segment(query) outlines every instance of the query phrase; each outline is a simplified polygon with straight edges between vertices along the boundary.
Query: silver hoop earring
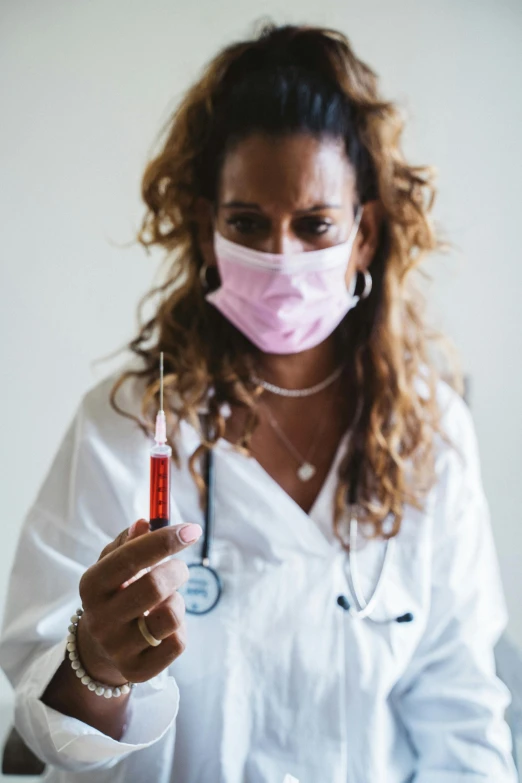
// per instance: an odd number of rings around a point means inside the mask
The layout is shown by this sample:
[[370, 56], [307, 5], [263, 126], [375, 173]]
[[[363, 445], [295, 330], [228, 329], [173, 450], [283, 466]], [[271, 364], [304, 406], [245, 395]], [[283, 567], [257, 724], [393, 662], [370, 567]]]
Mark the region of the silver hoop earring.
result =
[[370, 272], [366, 270], [366, 271], [362, 272], [364, 279], [364, 288], [360, 296], [361, 299], [366, 299], [370, 294], [372, 289], [373, 281]]

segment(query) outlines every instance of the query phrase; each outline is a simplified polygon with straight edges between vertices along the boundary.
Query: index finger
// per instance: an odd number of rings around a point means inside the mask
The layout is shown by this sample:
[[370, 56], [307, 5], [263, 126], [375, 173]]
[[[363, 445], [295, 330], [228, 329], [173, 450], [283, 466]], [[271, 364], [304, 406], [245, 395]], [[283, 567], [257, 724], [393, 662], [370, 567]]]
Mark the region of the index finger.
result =
[[[199, 539], [203, 529], [197, 524], [192, 525], [182, 524], [175, 526], [167, 526], [127, 542], [108, 554], [91, 567], [91, 594], [102, 596], [113, 592], [141, 570], [155, 565], [166, 558], [179, 552]], [[179, 536], [180, 531], [184, 529], [189, 533], [193, 533], [192, 540], [188, 542], [183, 541]]]

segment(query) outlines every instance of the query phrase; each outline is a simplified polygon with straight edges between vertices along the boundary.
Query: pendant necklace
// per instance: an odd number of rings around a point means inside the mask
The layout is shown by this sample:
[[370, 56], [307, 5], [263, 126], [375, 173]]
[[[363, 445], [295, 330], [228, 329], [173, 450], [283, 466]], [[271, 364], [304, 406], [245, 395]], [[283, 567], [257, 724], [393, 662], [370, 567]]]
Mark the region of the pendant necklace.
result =
[[296, 474], [300, 481], [306, 482], [313, 478], [317, 469], [312, 460], [321, 436], [324, 432], [326, 426], [327, 416], [323, 416], [318, 430], [310, 447], [305, 456], [303, 456], [289, 439], [279, 424], [266, 404], [263, 406], [266, 412], [268, 422], [276, 435], [280, 441], [293, 456], [299, 464]]
[[311, 461], [317, 445], [319, 441], [319, 435], [324, 431], [324, 424], [326, 417], [323, 418], [322, 427], [313, 442], [311, 447], [305, 457], [298, 451], [285, 434], [267, 406], [264, 406], [267, 414], [268, 421], [274, 432], [281, 442], [294, 457], [299, 464], [297, 471], [297, 477], [303, 482], [309, 481], [316, 474], [316, 467]]

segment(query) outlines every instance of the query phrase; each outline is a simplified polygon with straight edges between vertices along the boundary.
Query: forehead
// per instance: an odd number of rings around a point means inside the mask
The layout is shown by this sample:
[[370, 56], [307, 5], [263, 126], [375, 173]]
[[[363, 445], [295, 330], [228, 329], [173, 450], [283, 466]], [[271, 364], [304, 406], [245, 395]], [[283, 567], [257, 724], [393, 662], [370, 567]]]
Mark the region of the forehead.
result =
[[355, 180], [353, 169], [347, 157], [342, 140], [326, 138], [318, 139], [306, 134], [296, 134], [280, 137], [273, 137], [262, 134], [253, 134], [238, 143], [226, 154], [221, 171], [219, 186], [219, 203], [237, 200], [257, 203], [264, 208], [286, 208], [291, 209], [306, 208], [310, 202], [323, 202], [335, 200], [339, 203], [353, 201]]

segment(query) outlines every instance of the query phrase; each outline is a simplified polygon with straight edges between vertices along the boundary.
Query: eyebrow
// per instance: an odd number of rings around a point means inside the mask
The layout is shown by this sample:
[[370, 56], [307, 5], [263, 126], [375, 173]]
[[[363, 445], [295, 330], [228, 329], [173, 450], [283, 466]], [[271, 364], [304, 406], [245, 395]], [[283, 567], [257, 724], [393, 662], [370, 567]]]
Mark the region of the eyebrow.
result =
[[[220, 204], [222, 208], [247, 208], [262, 211], [260, 206], [256, 203], [246, 202], [235, 200]], [[295, 214], [305, 213], [324, 210], [325, 209], [341, 209], [343, 205], [337, 204], [330, 204], [324, 203], [322, 204], [317, 204], [307, 209], [300, 210], [296, 210]]]

